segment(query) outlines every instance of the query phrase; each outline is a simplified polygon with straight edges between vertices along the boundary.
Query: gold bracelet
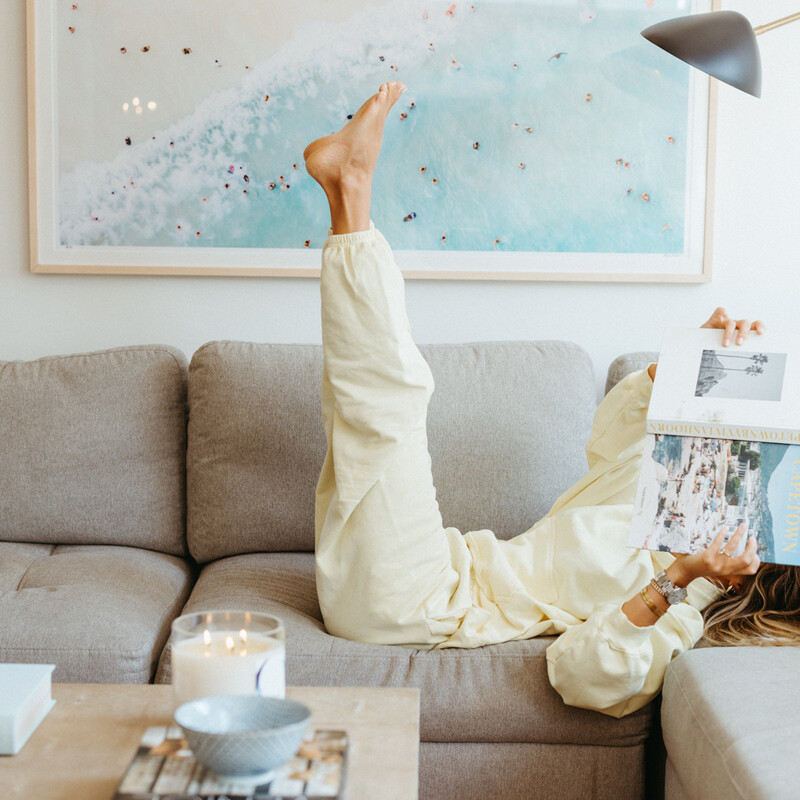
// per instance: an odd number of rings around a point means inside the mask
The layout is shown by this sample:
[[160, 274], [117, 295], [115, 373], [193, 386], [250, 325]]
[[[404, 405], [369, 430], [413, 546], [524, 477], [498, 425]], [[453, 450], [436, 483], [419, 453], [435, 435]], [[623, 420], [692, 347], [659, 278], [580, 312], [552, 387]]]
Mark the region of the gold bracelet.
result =
[[644, 587], [643, 587], [640, 593], [644, 601], [650, 610], [658, 617], [663, 616], [665, 612], [656, 606], [656, 605], [650, 597], [648, 591], [649, 583]]

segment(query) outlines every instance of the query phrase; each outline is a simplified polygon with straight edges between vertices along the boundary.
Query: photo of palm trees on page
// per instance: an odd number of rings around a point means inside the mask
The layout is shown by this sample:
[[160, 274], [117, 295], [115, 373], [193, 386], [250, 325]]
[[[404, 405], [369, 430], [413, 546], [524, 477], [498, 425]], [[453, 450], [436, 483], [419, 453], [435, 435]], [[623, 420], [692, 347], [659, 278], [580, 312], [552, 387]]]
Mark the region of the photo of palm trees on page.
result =
[[[648, 413], [646, 438], [628, 545], [635, 547], [686, 553], [696, 552], [708, 546], [721, 528], [727, 528], [730, 535], [744, 522], [749, 535], [756, 536], [761, 561], [800, 565], [800, 394], [798, 390], [798, 341], [793, 337], [777, 334], [751, 335], [744, 346], [720, 347], [720, 331], [695, 329], [669, 331], [665, 336]], [[743, 539], [738, 549], [741, 553], [747, 541]]]
[[717, 397], [777, 401], [781, 400], [786, 359], [786, 353], [735, 353], [728, 348], [724, 350], [703, 350], [695, 392], [696, 397]]

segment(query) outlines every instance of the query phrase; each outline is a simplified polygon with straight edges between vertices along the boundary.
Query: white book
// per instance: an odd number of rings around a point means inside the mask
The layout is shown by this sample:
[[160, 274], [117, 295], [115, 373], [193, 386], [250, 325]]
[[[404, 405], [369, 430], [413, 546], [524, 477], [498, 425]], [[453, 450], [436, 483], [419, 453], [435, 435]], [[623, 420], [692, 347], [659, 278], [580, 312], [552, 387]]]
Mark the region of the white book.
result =
[[51, 709], [55, 703], [51, 695], [51, 675], [55, 665], [33, 664], [0, 664], [0, 755], [13, 755], [18, 753], [33, 732]]
[[800, 444], [800, 339], [797, 335], [769, 332], [759, 335], [751, 332], [743, 345], [721, 346], [722, 331], [714, 329], [673, 329], [666, 332], [660, 353], [656, 376], [647, 417], [647, 432], [655, 434]]

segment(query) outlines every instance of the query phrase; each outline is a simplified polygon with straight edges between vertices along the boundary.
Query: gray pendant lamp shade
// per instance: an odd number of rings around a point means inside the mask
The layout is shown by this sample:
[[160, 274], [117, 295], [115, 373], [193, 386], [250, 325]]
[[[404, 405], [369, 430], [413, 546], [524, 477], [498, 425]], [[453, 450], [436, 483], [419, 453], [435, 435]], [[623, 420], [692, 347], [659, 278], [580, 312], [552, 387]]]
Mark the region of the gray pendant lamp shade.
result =
[[756, 97], [761, 96], [761, 62], [755, 33], [750, 23], [743, 15], [733, 11], [718, 11], [671, 19], [654, 25], [641, 32], [644, 37], [667, 52], [708, 74], [743, 91]]

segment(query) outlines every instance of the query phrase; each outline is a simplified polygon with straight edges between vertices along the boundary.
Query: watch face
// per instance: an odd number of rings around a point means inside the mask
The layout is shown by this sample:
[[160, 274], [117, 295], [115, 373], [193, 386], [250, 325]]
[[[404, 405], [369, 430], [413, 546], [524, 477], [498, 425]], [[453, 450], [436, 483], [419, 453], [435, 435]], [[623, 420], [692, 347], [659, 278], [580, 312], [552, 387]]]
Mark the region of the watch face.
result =
[[670, 605], [679, 603], [683, 601], [687, 595], [686, 588], [675, 587], [663, 571], [656, 577], [656, 584], [660, 587], [665, 598]]
[[686, 589], [676, 587], [672, 587], [672, 588], [667, 595], [667, 599], [670, 604], [675, 604], [679, 603], [684, 600], [687, 595]]

